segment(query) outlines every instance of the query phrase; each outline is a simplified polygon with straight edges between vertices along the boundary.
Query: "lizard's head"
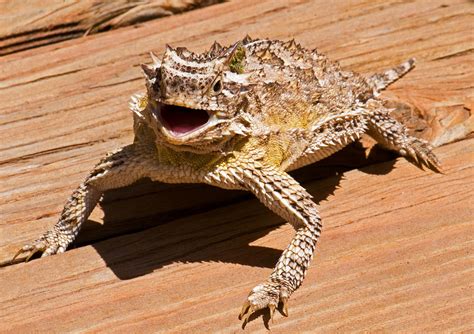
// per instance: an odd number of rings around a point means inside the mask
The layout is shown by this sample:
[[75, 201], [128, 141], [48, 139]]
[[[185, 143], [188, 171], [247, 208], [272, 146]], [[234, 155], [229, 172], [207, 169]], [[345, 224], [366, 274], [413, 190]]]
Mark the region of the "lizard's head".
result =
[[245, 59], [245, 51], [241, 43], [237, 43], [228, 48], [221, 47], [218, 43], [214, 44], [208, 52], [201, 54], [196, 54], [184, 48], [178, 48], [174, 49], [168, 46], [161, 61], [152, 55], [153, 65], [142, 65], [147, 82], [148, 108], [152, 116], [152, 121], [156, 123], [155, 130], [159, 138], [169, 144], [178, 145], [195, 149], [216, 146], [224, 142], [237, 133], [242, 132], [243, 128], [238, 121], [239, 110], [244, 108], [243, 96], [248, 86], [247, 75], [242, 73]]

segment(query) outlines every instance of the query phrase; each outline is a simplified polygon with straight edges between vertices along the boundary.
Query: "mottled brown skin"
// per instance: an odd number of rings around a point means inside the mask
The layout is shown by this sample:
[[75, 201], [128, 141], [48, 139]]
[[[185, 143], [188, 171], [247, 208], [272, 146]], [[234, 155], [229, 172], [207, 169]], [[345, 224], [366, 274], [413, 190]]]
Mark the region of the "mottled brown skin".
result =
[[248, 37], [230, 47], [222, 47], [216, 42], [206, 54], [195, 54], [183, 48], [167, 48], [161, 61], [153, 55], [153, 65], [142, 65], [148, 87], [146, 93], [133, 95], [130, 107], [134, 114], [135, 139], [133, 143], [107, 155], [91, 172], [66, 203], [58, 223], [49, 231], [32, 243], [21, 248], [17, 255], [25, 253], [28, 259], [38, 251], [44, 256], [64, 252], [74, 238], [105, 190], [128, 185], [144, 177], [163, 182], [174, 183], [199, 182], [229, 189], [242, 189], [250, 191], [263, 203], [294, 226], [296, 233], [290, 244], [283, 252], [269, 278], [251, 290], [239, 316], [246, 323], [250, 315], [256, 311], [268, 307], [272, 316], [280, 302], [283, 314], [287, 316], [287, 302], [292, 293], [301, 285], [321, 232], [321, 222], [316, 205], [309, 194], [287, 172], [329, 156], [366, 133], [387, 148], [398, 152], [419, 165], [423, 164], [437, 172], [440, 165], [427, 142], [408, 135], [406, 128], [391, 117], [378, 96], [379, 92], [412, 68], [415, 61], [410, 60], [395, 68], [366, 78], [355, 73], [341, 70], [339, 66], [315, 51], [306, 50], [293, 41], [253, 40]]

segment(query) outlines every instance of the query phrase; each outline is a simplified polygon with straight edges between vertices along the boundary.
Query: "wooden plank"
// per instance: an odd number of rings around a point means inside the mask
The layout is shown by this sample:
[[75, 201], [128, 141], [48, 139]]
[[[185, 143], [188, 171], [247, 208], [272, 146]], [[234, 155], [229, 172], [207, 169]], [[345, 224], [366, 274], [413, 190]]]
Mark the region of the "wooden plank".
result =
[[[126, 108], [129, 94], [144, 89], [138, 63], [149, 61], [147, 52], [153, 50], [160, 55], [166, 42], [202, 50], [215, 39], [228, 44], [246, 35], [284, 39], [294, 37], [309, 49], [315, 46], [345, 67], [367, 73], [387, 68], [415, 55], [418, 67], [384, 93], [413, 132], [439, 145], [464, 138], [472, 132], [473, 79], [471, 26], [473, 7], [468, 1], [418, 1], [412, 2], [363, 0], [348, 2], [268, 1], [234, 1], [145, 24], [0, 57], [0, 264], [6, 265], [16, 250], [54, 224], [67, 196], [105, 152], [131, 141], [131, 116]], [[1, 268], [0, 309], [0, 330], [53, 332], [89, 330], [116, 331], [240, 332], [235, 314], [249, 289], [267, 276], [281, 251], [289, 241], [292, 230], [247, 195], [200, 186], [168, 186], [143, 182], [137, 186], [107, 194], [104, 210], [96, 209], [74, 249], [64, 255]], [[400, 160], [389, 174], [394, 161], [357, 171], [315, 182], [319, 176], [334, 175], [340, 170], [367, 164], [358, 146], [341, 153], [359, 152], [356, 158], [344, 154], [296, 173], [318, 200], [329, 199], [321, 205], [326, 227], [314, 266], [301, 290], [292, 298], [291, 318], [277, 321], [282, 333], [318, 329], [328, 332], [355, 330], [387, 331], [472, 330], [472, 256], [472, 192], [468, 187], [472, 177], [472, 139], [440, 148], [448, 175], [424, 174]], [[263, 329], [260, 319], [249, 324], [250, 331]], [[391, 159], [392, 155], [376, 155], [373, 159]]]
[[[392, 66], [411, 56], [418, 57], [418, 68], [388, 90], [385, 95], [394, 98], [403, 118], [417, 134], [438, 144], [462, 138], [472, 130], [472, 95], [471, 44], [469, 38], [470, 16], [473, 6], [465, 1], [455, 1], [446, 6], [440, 1], [407, 3], [362, 1], [351, 3], [341, 3], [268, 1], [264, 2], [238, 1], [210, 7], [144, 24], [136, 29], [128, 28], [2, 57], [0, 65], [0, 170], [0, 263], [6, 263], [18, 247], [35, 238], [55, 222], [65, 200], [103, 153], [132, 141], [131, 116], [126, 106], [130, 93], [144, 89], [138, 63], [149, 61], [147, 53], [151, 48], [160, 54], [166, 42], [201, 50], [215, 39], [225, 43], [234, 41], [246, 34], [284, 38], [295, 37], [309, 48], [315, 46], [348, 68], [369, 72]], [[183, 197], [189, 188], [184, 186], [166, 201], [157, 200], [170, 191], [166, 186], [155, 190], [147, 185], [136, 199], [130, 190], [119, 194], [119, 198], [134, 198], [127, 204], [135, 206], [128, 214], [110, 215], [110, 223], [103, 228], [100, 210], [96, 209], [78, 244], [143, 228], [167, 220], [156, 217], [176, 217], [173, 212], [185, 212], [220, 204], [213, 201], [221, 197], [224, 204], [241, 196], [194, 187], [194, 192], [207, 191], [198, 202], [193, 202], [194, 196]], [[336, 165], [355, 166], [348, 156], [346, 161], [338, 159]], [[120, 199], [112, 207], [122, 206]]]
[[67, 1], [54, 0], [52, 1], [31, 0], [27, 1], [0, 1], [0, 56], [33, 48], [60, 42], [66, 40], [82, 37], [87, 35], [119, 28], [183, 12], [221, 2], [220, 0], [129, 0], [99, 1], [95, 0]]
[[[325, 227], [312, 268], [302, 287], [291, 299], [289, 319], [278, 316], [272, 327], [274, 333], [315, 332], [457, 332], [474, 330], [473, 293], [474, 271], [472, 218], [474, 214], [472, 180], [474, 176], [474, 138], [436, 149], [445, 167], [446, 175], [421, 171], [403, 160], [371, 166], [335, 177], [308, 183], [306, 188], [320, 201]], [[1, 268], [0, 273], [4, 284], [0, 285], [0, 330], [10, 332], [111, 332], [156, 332], [179, 333], [214, 332], [241, 332], [237, 314], [248, 291], [266, 277], [293, 233], [292, 228], [252, 199], [174, 221], [149, 230], [114, 238], [56, 256]], [[247, 329], [253, 332], [266, 332], [262, 322], [265, 318], [260, 317], [248, 324]]]

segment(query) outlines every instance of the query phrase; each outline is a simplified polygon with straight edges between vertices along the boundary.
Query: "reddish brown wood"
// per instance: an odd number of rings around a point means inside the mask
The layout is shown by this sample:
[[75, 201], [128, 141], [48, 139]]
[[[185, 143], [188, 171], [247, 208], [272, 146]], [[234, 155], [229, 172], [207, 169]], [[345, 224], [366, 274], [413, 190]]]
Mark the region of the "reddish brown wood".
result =
[[[472, 160], [474, 143], [473, 139], [446, 146], [437, 150], [446, 168], [446, 175], [424, 172], [403, 161], [398, 161], [394, 166], [389, 162], [352, 171], [338, 177], [307, 183], [307, 188], [317, 199], [326, 198], [320, 204], [325, 227], [312, 268], [302, 287], [291, 299], [289, 319], [278, 316], [272, 327], [275, 333], [311, 331], [324, 332], [370, 331], [409, 332], [468, 332], [473, 329], [473, 233], [472, 224], [474, 195], [470, 182], [474, 177]], [[255, 200], [251, 199], [184, 218], [138, 233], [121, 236], [70, 251], [62, 255], [2, 268], [0, 272], [4, 284], [0, 285], [0, 328], [14, 332], [47, 331], [106, 331], [194, 333], [199, 332], [240, 332], [237, 313], [249, 289], [266, 277], [293, 233], [292, 228], [273, 215]], [[247, 325], [250, 331], [265, 332], [261, 317]]]
[[66, 40], [83, 37], [87, 35], [142, 23], [146, 21], [179, 13], [221, 2], [223, 0], [125, 0], [103, 1], [97, 0], [65, 1], [55, 0], [51, 1], [35, 0], [27, 1], [0, 1], [0, 56], [29, 49], [56, 43]]
[[[129, 27], [0, 57], [0, 262], [5, 266], [18, 248], [54, 224], [67, 196], [105, 152], [132, 140], [131, 116], [126, 107], [129, 94], [144, 89], [138, 64], [149, 61], [148, 51], [162, 52], [166, 43], [202, 50], [216, 40], [226, 44], [243, 37], [247, 33], [254, 37], [295, 38], [309, 48], [316, 47], [348, 68], [368, 73], [390, 67], [414, 55], [418, 67], [384, 93], [398, 109], [398, 115], [417, 134], [439, 145], [462, 139], [472, 133], [473, 82], [471, 25], [473, 6], [467, 1], [366, 2], [235, 1]], [[65, 331], [198, 332], [240, 332], [237, 312], [248, 290], [268, 275], [280, 252], [290, 240], [293, 231], [246, 194], [192, 185], [157, 185], [145, 182], [137, 186], [107, 194], [105, 212], [96, 208], [75, 249], [60, 256], [0, 268], [0, 330], [61, 332]], [[438, 149], [448, 174], [444, 175], [423, 172], [401, 160], [374, 165], [320, 181], [313, 179], [334, 174], [334, 167], [354, 168], [368, 163], [357, 148], [345, 154], [296, 174], [320, 203], [325, 229], [315, 262], [303, 286], [291, 300], [290, 319], [276, 319], [275, 332], [322, 331], [400, 331], [407, 332], [472, 330], [472, 219], [473, 139], [447, 145]], [[251, 331], [263, 331], [262, 318], [248, 324]]]

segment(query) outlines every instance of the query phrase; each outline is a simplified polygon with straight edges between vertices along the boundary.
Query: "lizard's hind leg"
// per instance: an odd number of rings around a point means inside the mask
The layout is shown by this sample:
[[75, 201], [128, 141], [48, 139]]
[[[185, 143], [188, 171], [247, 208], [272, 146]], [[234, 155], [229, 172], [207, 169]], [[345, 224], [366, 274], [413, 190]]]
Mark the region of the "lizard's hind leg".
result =
[[429, 143], [422, 139], [417, 138], [408, 134], [406, 127], [390, 116], [388, 110], [382, 109], [370, 114], [368, 121], [368, 134], [372, 137], [382, 146], [386, 148], [397, 152], [419, 167], [424, 165], [436, 172], [441, 172], [440, 162], [432, 151], [433, 149]]

